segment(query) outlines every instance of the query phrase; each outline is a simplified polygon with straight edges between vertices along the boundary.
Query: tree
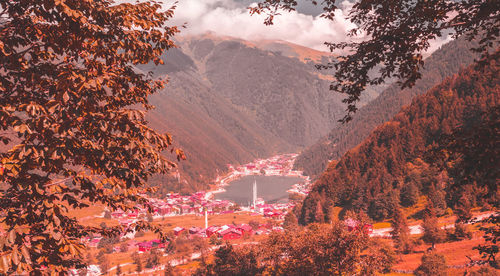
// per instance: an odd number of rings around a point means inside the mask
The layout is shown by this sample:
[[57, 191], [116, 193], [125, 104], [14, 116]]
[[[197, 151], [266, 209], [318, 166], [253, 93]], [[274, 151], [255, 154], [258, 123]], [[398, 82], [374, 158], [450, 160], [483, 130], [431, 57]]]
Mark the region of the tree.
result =
[[349, 232], [343, 223], [337, 222], [331, 225], [323, 224], [312, 224], [297, 231], [277, 232], [270, 234], [260, 245], [242, 245], [237, 247], [227, 244], [216, 251], [214, 261], [203, 266], [197, 271], [196, 275], [352, 275], [370, 275], [389, 270], [394, 261], [394, 254], [389, 246], [378, 240], [370, 244], [368, 234], [362, 229], [356, 229]]
[[148, 268], [152, 268], [158, 265], [159, 265], [160, 261], [161, 255], [160, 251], [157, 249], [153, 249], [149, 251], [145, 258], [145, 267]]
[[[182, 151], [171, 147], [171, 135], [158, 133], [146, 125], [145, 111], [152, 108], [147, 97], [164, 87], [165, 81], [157, 80], [134, 69], [136, 64], [161, 63], [160, 55], [175, 45], [171, 39], [179, 29], [165, 25], [173, 13], [173, 8], [161, 12], [161, 5], [152, 1], [130, 4], [116, 4], [112, 1], [99, 0], [65, 1], [52, 0], [36, 1], [2, 1], [0, 31], [0, 139], [8, 146], [0, 151], [0, 160], [3, 171], [1, 177], [0, 205], [6, 216], [1, 219], [9, 234], [0, 240], [1, 271], [8, 274], [22, 271], [37, 274], [43, 268], [56, 273], [84, 266], [81, 256], [84, 246], [79, 238], [95, 233], [107, 236], [119, 234], [120, 227], [101, 229], [82, 225], [71, 215], [70, 210], [86, 207], [93, 204], [103, 204], [113, 211], [117, 209], [129, 210], [137, 204], [147, 202], [140, 194], [146, 181], [153, 173], [165, 173], [176, 165], [161, 153], [165, 150], [171, 150], [179, 160], [184, 157]], [[148, 224], [139, 222], [134, 228], [153, 228]]]
[[141, 256], [136, 252], [134, 252], [131, 256], [132, 259], [134, 264], [136, 265], [136, 272], [139, 273], [143, 270], [143, 262]]
[[435, 247], [435, 243], [443, 242], [445, 238], [445, 234], [443, 230], [439, 226], [438, 219], [436, 215], [435, 210], [431, 202], [429, 201], [424, 214], [422, 226], [423, 233], [422, 240], [427, 243], [431, 243], [431, 248], [434, 249]]
[[366, 261], [366, 265], [363, 266], [363, 270], [361, 275], [377, 275], [381, 273], [390, 273], [393, 265], [396, 263], [396, 258], [392, 246], [386, 241], [382, 239], [376, 238], [371, 238], [368, 242], [368, 246], [363, 256]]
[[393, 240], [396, 248], [402, 253], [409, 253], [411, 249], [412, 243], [411, 245], [410, 232], [408, 225], [407, 219], [402, 210], [399, 208], [395, 210], [391, 223], [392, 227], [392, 231], [390, 233]]
[[[500, 151], [497, 137], [500, 130], [500, 122], [498, 119], [500, 115], [500, 107], [496, 106], [481, 112], [470, 112], [469, 118], [460, 126], [454, 129], [451, 134], [441, 136], [438, 147], [436, 147], [427, 154], [427, 159], [440, 169], [446, 170], [453, 179], [453, 182], [448, 189], [452, 197], [451, 203], [458, 206], [460, 210], [471, 206], [460, 206], [465, 203], [472, 206], [474, 201], [471, 202], [475, 197], [480, 201], [488, 200], [494, 204], [498, 202], [498, 185], [497, 180], [500, 176], [497, 166], [500, 161]], [[474, 197], [467, 197], [467, 202], [462, 201], [464, 194], [471, 185], [471, 184], [486, 191], [482, 193], [475, 192]], [[466, 211], [465, 216], [469, 215], [466, 209], [461, 211]], [[498, 71], [492, 73], [495, 75]]]
[[438, 254], [434, 253], [423, 254], [421, 261], [421, 265], [414, 271], [415, 275], [420, 276], [447, 276], [447, 270], [446, 261], [443, 255]]
[[104, 251], [102, 249], [97, 256], [96, 259], [97, 257], [98, 264], [100, 268], [102, 274], [107, 274], [108, 271], [110, 267], [110, 262], [108, 257], [106, 256]]
[[408, 207], [415, 205], [418, 201], [419, 195], [419, 190], [415, 183], [413, 182], [408, 182], [410, 183], [406, 183], [406, 185], [402, 187], [400, 197], [401, 206]]
[[324, 218], [325, 218], [322, 206], [320, 201], [317, 201], [315, 212], [315, 222], [321, 223], [324, 222]]
[[258, 230], [258, 229], [260, 225], [260, 223], [258, 221], [254, 220], [250, 220], [248, 224], [251, 226], [254, 231]]
[[125, 243], [120, 244], [120, 252], [127, 252], [129, 247], [127, 242], [123, 242]]
[[146, 216], [147, 221], [151, 223], [152, 221], [153, 223], [154, 219], [151, 213], [148, 212]]
[[163, 276], [172, 276], [176, 274], [174, 274], [174, 270], [173, 268], [169, 262], [168, 261], [165, 265], [164, 272]]
[[192, 242], [194, 249], [196, 252], [200, 252], [201, 262], [204, 263], [206, 262], [206, 258], [207, 254], [210, 250], [210, 248], [209, 244], [205, 238], [201, 238], [201, 237], [196, 236], [192, 238]]
[[496, 211], [496, 213], [478, 222], [482, 224], [480, 230], [484, 232], [484, 238], [486, 243], [477, 246], [472, 249], [478, 250], [480, 255], [482, 259], [481, 264], [487, 264], [497, 269], [500, 269], [500, 262], [496, 259], [499, 251], [500, 233], [500, 213]]
[[469, 228], [467, 224], [473, 217], [472, 210], [472, 206], [469, 199], [469, 196], [463, 195], [457, 205], [455, 209], [455, 214], [458, 216], [455, 222], [455, 226], [453, 236], [454, 239], [459, 240], [472, 237], [472, 233]]
[[286, 215], [284, 219], [283, 226], [286, 230], [295, 230], [298, 226], [298, 220], [293, 211], [289, 211]]
[[490, 267], [482, 267], [475, 271], [470, 271], [469, 274], [471, 276], [484, 276], [497, 275], [498, 273], [496, 270]]
[[216, 251], [214, 256], [215, 258], [213, 263], [204, 266], [196, 271], [195, 275], [220, 275], [224, 276], [235, 275], [258, 275], [262, 272], [262, 268], [257, 260], [258, 256], [257, 249], [254, 247], [244, 247], [235, 249], [231, 244], [227, 243]]
[[433, 209], [437, 216], [441, 216], [445, 214], [445, 209], [446, 211], [447, 205], [445, 199], [445, 193], [443, 190], [437, 189], [433, 186], [430, 187], [428, 194], [428, 198], [431, 202], [433, 207]]
[[104, 213], [104, 218], [109, 219], [111, 219], [111, 211], [110, 213], [107, 209]]
[[116, 275], [119, 276], [122, 274], [121, 269], [121, 268], [120, 264], [117, 264], [116, 269]]
[[[484, 58], [489, 56], [488, 50], [492, 47], [496, 47], [500, 34], [500, 16], [498, 12], [500, 5], [499, 1], [479, 0], [447, 1], [441, 0], [430, 2], [425, 2], [405, 0], [401, 1], [377, 1], [363, 0], [355, 2], [349, 13], [348, 20], [356, 26], [348, 34], [355, 39], [349, 42], [333, 43], [325, 43], [331, 51], [342, 50], [348, 54], [340, 55], [328, 63], [317, 67], [324, 69], [335, 69], [332, 83], [330, 89], [347, 95], [343, 102], [348, 103], [347, 114], [342, 121], [346, 122], [352, 119], [352, 115], [357, 109], [356, 105], [367, 85], [379, 85], [389, 78], [398, 78], [402, 88], [413, 86], [420, 77], [420, 70], [424, 64], [423, 52], [430, 47], [430, 41], [447, 33], [451, 33], [455, 37], [464, 35], [469, 40], [477, 39], [480, 45], [474, 49], [482, 54]], [[252, 14], [268, 13], [264, 23], [268, 25], [273, 24], [273, 20], [281, 11], [294, 11], [299, 1], [281, 0], [262, 0], [257, 6], [249, 8]], [[334, 21], [337, 8], [335, 0], [316, 1], [310, 0], [316, 6], [319, 2], [323, 7], [323, 17]]]

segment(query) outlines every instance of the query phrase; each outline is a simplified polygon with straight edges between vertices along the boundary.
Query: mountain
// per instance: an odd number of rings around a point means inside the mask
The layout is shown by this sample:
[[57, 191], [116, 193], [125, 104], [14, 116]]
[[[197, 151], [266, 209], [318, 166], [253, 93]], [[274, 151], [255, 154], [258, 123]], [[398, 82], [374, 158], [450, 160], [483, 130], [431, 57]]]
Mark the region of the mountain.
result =
[[194, 59], [201, 74], [207, 79], [215, 93], [227, 99], [250, 117], [260, 126], [294, 146], [303, 147], [311, 144], [326, 133], [326, 129], [330, 129], [341, 114], [344, 108], [340, 101], [341, 97], [328, 90], [329, 82], [319, 77], [313, 65], [302, 62], [297, 58], [293, 58], [283, 55], [279, 52], [266, 51], [257, 47], [252, 43], [236, 39], [224, 38], [219, 38], [208, 35], [183, 40], [180, 45], [183, 51], [187, 53]]
[[[453, 181], [446, 172], [438, 169], [425, 161], [426, 154], [439, 145], [442, 136], [451, 134], [457, 127], [470, 124], [471, 119], [500, 106], [500, 60], [497, 55], [485, 69], [478, 70], [471, 66], [446, 79], [423, 95], [417, 96], [409, 106], [405, 107], [389, 121], [380, 125], [360, 144], [346, 153], [336, 162], [332, 162], [314, 185], [312, 191], [303, 203], [300, 219], [302, 223], [317, 221], [316, 215], [319, 203], [327, 217], [332, 206], [342, 206], [346, 209], [363, 210], [374, 220], [381, 220], [391, 216], [396, 205], [410, 206], [414, 204], [419, 195], [427, 195], [436, 208], [443, 212], [448, 207], [454, 208], [458, 198], [470, 200], [472, 206], [476, 202], [484, 203], [484, 190], [480, 187], [481, 183], [470, 183], [469, 188], [460, 190], [459, 196], [450, 194]], [[499, 202], [494, 192], [486, 201]]]
[[[314, 66], [314, 62], [319, 56], [328, 54], [282, 42], [266, 42], [261, 45], [238, 39], [208, 35], [180, 38], [178, 42], [179, 48], [168, 51], [162, 58], [165, 64], [160, 66], [146, 65], [138, 68], [145, 72], [152, 72], [156, 78], [168, 76], [169, 82], [164, 90], [149, 99], [156, 108], [148, 113], [148, 120], [155, 129], [171, 133], [177, 145], [184, 149], [188, 159], [179, 163], [180, 181], [176, 172], [169, 176], [155, 177], [152, 182], [159, 185], [163, 191], [176, 190], [187, 192], [203, 189], [220, 173], [227, 169], [227, 164], [239, 164], [248, 162], [256, 158], [267, 157], [277, 153], [293, 152], [310, 145], [329, 130], [342, 115], [344, 107], [341, 102], [341, 97], [328, 90], [329, 81], [320, 76]], [[281, 51], [276, 50], [279, 45]]]
[[325, 169], [329, 161], [340, 158], [343, 154], [363, 141], [373, 130], [377, 126], [391, 119], [404, 105], [408, 105], [415, 96], [423, 94], [429, 89], [440, 82], [444, 79], [456, 73], [462, 68], [473, 62], [476, 55], [472, 53], [469, 49], [476, 44], [468, 42], [464, 39], [458, 39], [444, 45], [425, 60], [425, 66], [422, 72], [422, 78], [411, 88], [401, 90], [397, 84], [392, 84], [375, 99], [359, 109], [354, 116], [352, 121], [346, 124], [337, 123], [327, 134], [312, 145], [301, 152], [294, 165], [296, 169], [303, 170], [305, 174], [315, 178], [321, 174]]

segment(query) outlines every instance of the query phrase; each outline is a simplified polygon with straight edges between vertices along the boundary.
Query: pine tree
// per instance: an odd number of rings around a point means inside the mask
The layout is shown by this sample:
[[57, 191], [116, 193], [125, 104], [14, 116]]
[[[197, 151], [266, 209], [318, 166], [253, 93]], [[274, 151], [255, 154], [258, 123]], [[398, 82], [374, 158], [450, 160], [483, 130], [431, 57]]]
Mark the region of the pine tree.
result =
[[404, 184], [407, 184], [402, 188], [400, 198], [401, 204], [406, 207], [409, 207], [415, 205], [418, 201], [419, 194], [419, 190], [418, 188], [414, 182], [409, 182]]
[[411, 249], [410, 231], [408, 225], [407, 219], [403, 212], [401, 208], [397, 208], [394, 212], [392, 221], [391, 222], [393, 230], [390, 233], [396, 247], [400, 253], [408, 253]]
[[315, 222], [322, 223], [324, 222], [324, 214], [322, 206], [320, 201], [318, 201], [316, 206], [315, 213]]

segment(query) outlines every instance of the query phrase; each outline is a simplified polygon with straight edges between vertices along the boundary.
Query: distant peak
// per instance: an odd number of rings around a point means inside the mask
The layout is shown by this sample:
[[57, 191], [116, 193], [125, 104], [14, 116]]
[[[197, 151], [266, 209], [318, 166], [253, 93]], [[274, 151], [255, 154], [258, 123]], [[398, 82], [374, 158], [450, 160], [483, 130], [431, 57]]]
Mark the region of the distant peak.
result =
[[250, 41], [234, 37], [216, 34], [215, 32], [210, 31], [202, 34], [177, 36], [177, 40], [182, 44], [195, 40], [203, 40], [207, 39], [212, 41], [216, 44], [227, 41], [231, 41], [238, 42], [248, 47], [256, 48], [262, 50], [281, 53], [281, 55], [292, 58], [296, 58], [303, 62], [321, 62], [325, 56], [326, 58], [335, 56], [331, 53], [317, 50], [304, 46], [282, 40], [272, 40], [266, 39]]

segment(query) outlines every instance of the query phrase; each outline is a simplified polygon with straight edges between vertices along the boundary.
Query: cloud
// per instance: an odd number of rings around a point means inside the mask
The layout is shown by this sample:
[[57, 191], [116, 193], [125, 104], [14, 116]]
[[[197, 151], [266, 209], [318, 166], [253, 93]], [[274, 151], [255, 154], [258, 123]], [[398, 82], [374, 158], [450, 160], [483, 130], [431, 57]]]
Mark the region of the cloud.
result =
[[[264, 26], [265, 15], [250, 15], [247, 8], [250, 5], [255, 5], [256, 0], [166, 0], [163, 5], [166, 9], [171, 7], [173, 3], [177, 2], [174, 17], [171, 23], [175, 25], [181, 25], [186, 24], [186, 28], [181, 30], [181, 35], [197, 35], [209, 32], [224, 36], [230, 36], [250, 41], [267, 40], [282, 40], [322, 51], [329, 51], [324, 42], [339, 42], [351, 40], [347, 33], [356, 26], [347, 19], [349, 11], [352, 7], [353, 2], [346, 0], [340, 3], [339, 8], [335, 12], [335, 17], [334, 21], [323, 18], [309, 6], [302, 4], [297, 11], [289, 12], [283, 12], [275, 18], [273, 26]], [[432, 42], [430, 47], [423, 55], [428, 56], [442, 45], [451, 40], [451, 36], [445, 36]], [[134, 0], [117, 0], [117, 2], [130, 2]], [[355, 40], [361, 40], [364, 36], [358, 36]], [[309, 14], [301, 13], [301, 11]]]
[[[265, 15], [250, 15], [245, 4], [231, 0], [180, 0], [175, 11], [173, 23], [178, 25], [186, 23], [187, 28], [181, 30], [181, 35], [195, 35], [210, 32], [220, 35], [230, 36], [253, 41], [266, 39], [283, 40], [315, 49], [324, 51], [328, 50], [323, 42], [339, 42], [348, 39], [347, 32], [356, 26], [346, 19], [348, 5], [344, 4], [344, 9], [337, 10], [335, 20], [333, 21], [316, 16], [308, 15], [297, 12], [284, 12], [279, 16], [275, 18], [275, 24], [271, 26], [263, 25]], [[171, 4], [166, 2], [166, 6]]]

